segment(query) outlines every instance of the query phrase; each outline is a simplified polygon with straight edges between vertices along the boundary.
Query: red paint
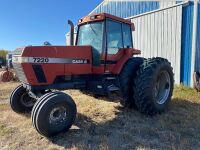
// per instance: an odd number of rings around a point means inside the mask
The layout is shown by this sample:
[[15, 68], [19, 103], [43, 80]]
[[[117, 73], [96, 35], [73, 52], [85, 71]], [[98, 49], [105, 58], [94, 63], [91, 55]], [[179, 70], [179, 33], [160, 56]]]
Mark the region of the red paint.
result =
[[118, 62], [114, 65], [106, 65], [106, 70], [110, 70], [108, 71], [112, 74], [120, 74], [121, 71], [123, 67], [127, 60], [133, 56], [134, 54], [138, 54], [142, 53], [138, 50], [129, 48], [130, 49], [120, 49], [118, 53], [116, 54], [112, 54], [111, 56], [111, 54], [107, 56], [107, 60], [116, 61]]
[[138, 54], [142, 53], [138, 50], [134, 49], [124, 49], [124, 53], [123, 57], [119, 60], [112, 71], [113, 74], [119, 74], [121, 71], [124, 65], [127, 61], [127, 60], [133, 56], [134, 54]]
[[[32, 68], [33, 63], [22, 63], [22, 68], [24, 69], [25, 75], [27, 78], [28, 83], [32, 85], [49, 85], [54, 83], [56, 76], [73, 75], [96, 74], [103, 74], [107, 73], [114, 74], [119, 74], [127, 60], [133, 56], [135, 54], [140, 54], [139, 50], [128, 48], [130, 49], [120, 49], [118, 53], [116, 54], [110, 54], [106, 55], [105, 53], [101, 54], [100, 60], [106, 61], [117, 62], [114, 64], [102, 64], [99, 66], [93, 66], [92, 63], [92, 47], [90, 46], [29, 46], [24, 48], [24, 50], [22, 54], [22, 57], [38, 57], [55, 58], [78, 59], [85, 59], [89, 60], [90, 64], [72, 64], [50, 63], [52, 64], [39, 63], [37, 63], [41, 65], [45, 75], [47, 82], [42, 84], [37, 81], [35, 74]], [[90, 22], [102, 21], [106, 19], [107, 18], [124, 23], [129, 24], [133, 30], [134, 26], [134, 25], [130, 20], [126, 20], [109, 14], [103, 13], [100, 14], [93, 14], [93, 15], [82, 18], [78, 25], [80, 26], [81, 25]]]
[[134, 25], [131, 21], [131, 20], [124, 19], [119, 17], [115, 16], [105, 13], [100, 13], [98, 14], [93, 14], [89, 16], [84, 17], [79, 20], [78, 25], [82, 25], [87, 23], [90, 22], [96, 22], [105, 20], [107, 18], [117, 21], [131, 25], [133, 28], [134, 30]]
[[38, 46], [34, 47], [26, 47], [22, 55], [24, 57], [39, 57], [58, 58], [79, 59], [88, 59], [90, 62], [90, 64], [58, 64], [60, 63], [53, 64], [37, 63], [41, 65], [48, 83], [38, 83], [36, 77], [32, 68], [33, 63], [21, 63], [28, 81], [31, 85], [45, 85], [52, 84], [57, 76], [66, 75], [74, 75], [87, 74], [91, 74], [92, 72], [92, 60], [91, 47], [89, 46]]
[[[25, 50], [22, 55], [24, 57], [39, 57], [60, 58], [81, 59], [88, 59], [90, 62], [90, 64], [50, 64], [40, 63], [44, 72], [47, 82], [45, 83], [38, 83], [34, 72], [32, 68], [33, 63], [22, 63], [22, 66], [24, 70], [28, 82], [32, 85], [46, 85], [53, 84], [54, 81], [57, 76], [68, 75], [73, 75], [94, 74], [102, 74], [106, 73], [115, 74], [119, 74], [127, 60], [135, 54], [139, 54], [141, 52], [140, 51], [133, 49], [122, 49], [116, 54], [112, 54], [107, 55], [107, 61], [115, 61], [118, 63], [114, 64], [102, 64], [99, 66], [92, 66], [92, 50], [90, 46], [39, 46], [35, 47], [29, 47], [25, 48]], [[105, 60], [106, 55], [101, 55], [102, 60]]]
[[78, 58], [83, 58], [85, 59], [90, 57], [91, 60], [91, 46], [32, 46], [30, 47], [26, 47], [22, 55], [22, 57], [39, 57], [37, 56], [43, 57], [60, 58], [75, 58], [80, 59]]
[[95, 74], [104, 74], [104, 67], [105, 69], [104, 64], [99, 65], [101, 66], [93, 66], [92, 69], [92, 73]]

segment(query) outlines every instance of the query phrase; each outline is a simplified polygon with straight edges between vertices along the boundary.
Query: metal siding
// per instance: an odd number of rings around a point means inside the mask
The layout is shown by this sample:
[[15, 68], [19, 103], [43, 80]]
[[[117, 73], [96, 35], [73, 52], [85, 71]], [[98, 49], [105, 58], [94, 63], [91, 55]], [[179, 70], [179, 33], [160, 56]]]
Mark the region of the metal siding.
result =
[[[175, 83], [178, 84], [181, 82], [185, 85], [190, 85], [191, 69], [191, 62], [192, 42], [193, 20], [193, 5], [191, 1], [189, 6], [184, 6], [182, 11], [182, 6], [179, 6], [161, 11], [157, 12], [147, 15], [132, 19], [135, 24], [136, 28], [136, 32], [133, 32], [133, 39], [135, 47], [142, 50], [142, 56], [147, 57], [159, 56], [167, 58], [171, 62], [174, 69], [175, 75]], [[137, 1], [121, 1], [105, 1], [95, 9], [92, 13], [97, 13], [106, 12], [124, 18], [140, 14], [154, 10], [171, 5], [168, 1], [163, 2], [155, 1], [145, 1], [141, 2]], [[200, 71], [200, 10], [199, 6], [198, 15], [198, 23], [197, 46], [196, 55], [195, 70]], [[178, 1], [175, 3], [179, 3], [183, 1]]]
[[135, 26], [136, 30], [133, 34], [134, 38], [133, 36], [134, 47], [141, 50], [142, 52], [141, 56], [144, 57], [148, 58], [153, 57], [163, 57], [168, 59], [172, 64], [173, 70], [174, 68], [175, 78], [175, 82], [176, 84], [180, 84], [180, 67], [181, 41], [181, 37], [182, 15], [182, 5], [179, 6], [156, 12], [142, 16], [131, 19], [134, 24], [135, 22]]
[[166, 1], [161, 0], [160, 3], [160, 8], [165, 8], [169, 6], [175, 5], [176, 4], [176, 0]]
[[190, 2], [189, 1], [189, 5], [187, 7], [183, 7], [182, 22], [182, 39], [181, 61], [181, 82], [185, 85], [190, 86], [191, 74], [191, 60], [192, 46], [192, 42], [193, 24], [193, 13], [194, 3]]
[[120, 0], [122, 1], [117, 0], [119, 1], [105, 1], [92, 12], [93, 13], [101, 13], [103, 12], [118, 16], [124, 18], [125, 18], [136, 15], [140, 14], [157, 9], [159, 8], [159, 2], [157, 1], [126, 1]]
[[[141, 1], [143, 2], [135, 1], [126, 1], [122, 0], [112, 1], [107, 0], [103, 2], [98, 6], [98, 7], [93, 10], [90, 14], [95, 13], [101, 13], [103, 12], [118, 16], [124, 18], [125, 18], [136, 15], [147, 12], [154, 10], [159, 8], [159, 2], [157, 1]], [[70, 37], [69, 39], [69, 34], [66, 34], [66, 44], [69, 45]], [[75, 32], [76, 34], [76, 31]]]
[[184, 1], [176, 1], [176, 4], [183, 2]]
[[200, 73], [200, 2], [198, 5], [198, 12], [197, 27], [197, 36], [196, 41], [197, 39], [196, 44], [197, 44], [196, 48], [196, 52], [195, 67], [195, 71], [199, 71]]
[[[120, 17], [125, 18], [141, 14], [147, 12], [151, 11], [164, 7], [169, 6], [175, 3], [176, 0], [172, 1], [174, 2], [165, 1], [159, 0], [161, 1], [145, 1], [131, 0], [133, 1], [127, 0], [129, 1], [123, 0], [105, 0], [90, 13], [90, 14], [95, 13], [100, 13], [104, 12], [112, 14]], [[69, 35], [66, 35], [66, 43], [69, 44]]]

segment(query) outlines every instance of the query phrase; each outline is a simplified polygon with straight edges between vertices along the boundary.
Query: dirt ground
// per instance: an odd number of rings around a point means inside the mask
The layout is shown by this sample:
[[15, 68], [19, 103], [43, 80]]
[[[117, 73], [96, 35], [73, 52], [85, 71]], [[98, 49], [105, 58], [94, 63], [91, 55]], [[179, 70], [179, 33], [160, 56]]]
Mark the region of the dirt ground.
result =
[[13, 82], [8, 83], [0, 83], [0, 149], [5, 150], [9, 149], [16, 150], [40, 149], [43, 150], [45, 149], [50, 150], [65, 149], [78, 150], [76, 149], [90, 150], [101, 149], [99, 150], [138, 149], [138, 150], [149, 149], [199, 149], [200, 145], [200, 93], [196, 92], [195, 90], [183, 87], [176, 87], [174, 93], [173, 99], [169, 106], [168, 110], [163, 114], [152, 117], [145, 116], [134, 110], [125, 110], [116, 102], [111, 102], [100, 99], [98, 100], [90, 96], [84, 95], [77, 91], [64, 91], [70, 94], [76, 103], [78, 112], [76, 121], [73, 127], [68, 132], [62, 133], [52, 138], [48, 139], [38, 134], [32, 126], [30, 116], [29, 114], [21, 115], [14, 113], [10, 108], [8, 104], [8, 99], [10, 92], [20, 83]]

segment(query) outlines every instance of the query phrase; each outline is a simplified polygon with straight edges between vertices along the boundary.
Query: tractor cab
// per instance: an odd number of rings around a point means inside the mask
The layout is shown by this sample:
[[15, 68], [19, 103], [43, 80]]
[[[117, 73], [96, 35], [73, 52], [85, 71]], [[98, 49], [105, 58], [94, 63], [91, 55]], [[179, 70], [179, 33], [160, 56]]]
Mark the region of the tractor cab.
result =
[[[109, 14], [103, 13], [101, 14], [96, 14], [89, 16], [83, 18], [79, 20], [78, 25], [78, 31], [76, 41], [76, 46], [90, 45], [92, 48], [92, 57], [93, 73], [97, 72], [102, 73], [104, 72], [109, 73], [119, 73], [118, 70], [115, 70], [114, 67], [119, 61], [120, 64], [119, 60], [123, 60], [122, 57], [125, 56], [131, 57], [134, 54], [140, 54], [140, 51], [133, 49], [132, 35], [132, 31], [134, 31], [134, 25], [131, 21], [116, 17]], [[125, 52], [128, 52], [131, 56], [125, 55], [124, 56]]]

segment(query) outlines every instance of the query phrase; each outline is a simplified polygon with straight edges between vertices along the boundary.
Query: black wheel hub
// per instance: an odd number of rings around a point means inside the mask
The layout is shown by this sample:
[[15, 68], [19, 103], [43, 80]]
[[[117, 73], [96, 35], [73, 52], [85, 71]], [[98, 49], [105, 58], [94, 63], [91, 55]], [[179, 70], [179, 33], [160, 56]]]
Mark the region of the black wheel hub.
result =
[[66, 119], [67, 113], [66, 112], [66, 108], [62, 106], [58, 106], [60, 107], [56, 107], [51, 110], [49, 118], [49, 123], [52, 125], [57, 125], [62, 123], [66, 121], [67, 117]]
[[28, 108], [29, 108], [33, 107], [34, 103], [34, 99], [30, 97], [28, 93], [24, 93], [21, 97], [20, 100], [21, 104]]

